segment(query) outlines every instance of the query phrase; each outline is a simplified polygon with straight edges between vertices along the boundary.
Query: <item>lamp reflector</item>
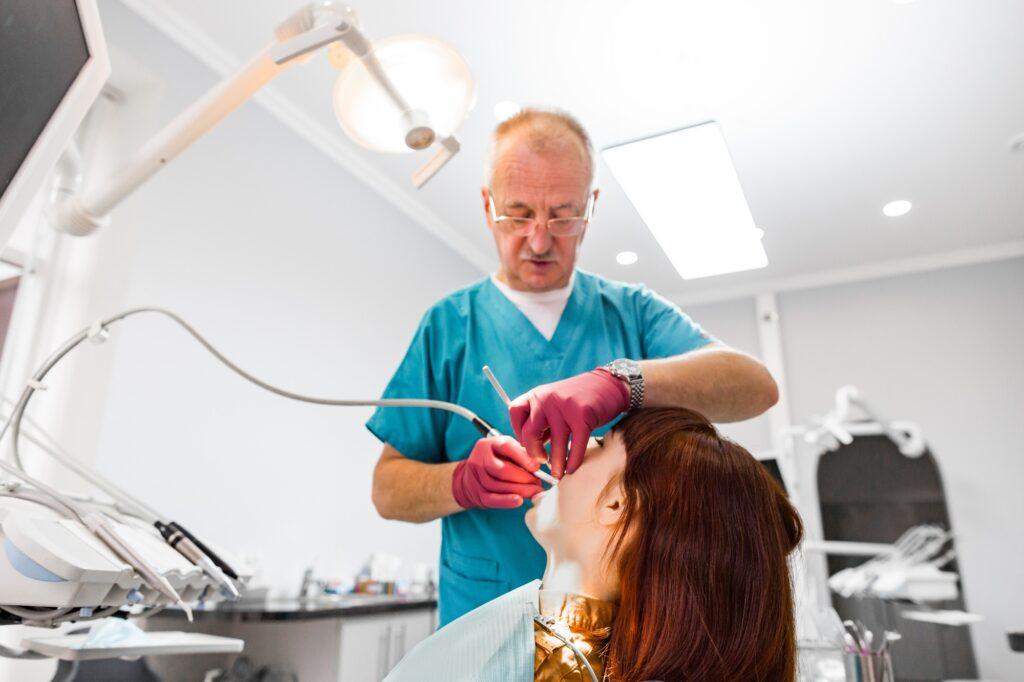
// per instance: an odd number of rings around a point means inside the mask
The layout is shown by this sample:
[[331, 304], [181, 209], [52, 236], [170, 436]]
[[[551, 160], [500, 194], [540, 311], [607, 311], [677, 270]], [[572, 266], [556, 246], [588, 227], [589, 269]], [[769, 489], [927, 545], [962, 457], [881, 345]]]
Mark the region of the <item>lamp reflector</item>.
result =
[[[414, 35], [399, 35], [374, 42], [373, 51], [388, 77], [417, 116], [423, 115], [438, 139], [451, 135], [466, 118], [475, 103], [475, 87], [471, 72], [460, 54], [448, 45], [430, 37]], [[406, 137], [409, 132], [409, 112], [401, 111], [359, 59], [352, 59], [342, 70], [336, 82], [333, 96], [335, 113], [343, 130], [357, 143], [371, 150], [398, 153], [412, 151], [406, 143]]]

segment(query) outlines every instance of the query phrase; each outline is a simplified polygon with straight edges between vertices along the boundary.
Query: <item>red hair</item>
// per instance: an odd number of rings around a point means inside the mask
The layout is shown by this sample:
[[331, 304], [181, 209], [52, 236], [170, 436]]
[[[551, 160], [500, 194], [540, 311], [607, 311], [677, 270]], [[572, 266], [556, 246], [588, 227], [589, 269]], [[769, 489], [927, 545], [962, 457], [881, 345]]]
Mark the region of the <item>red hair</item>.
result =
[[689, 410], [662, 408], [637, 411], [615, 426], [628, 455], [619, 481], [626, 501], [622, 519], [609, 549], [620, 574], [620, 604], [607, 649], [608, 679], [617, 682], [649, 680], [693, 680], [703, 682], [793, 682], [796, 674], [795, 626], [788, 557], [802, 537], [802, 523], [780, 486], [744, 448], [721, 436], [705, 418]]

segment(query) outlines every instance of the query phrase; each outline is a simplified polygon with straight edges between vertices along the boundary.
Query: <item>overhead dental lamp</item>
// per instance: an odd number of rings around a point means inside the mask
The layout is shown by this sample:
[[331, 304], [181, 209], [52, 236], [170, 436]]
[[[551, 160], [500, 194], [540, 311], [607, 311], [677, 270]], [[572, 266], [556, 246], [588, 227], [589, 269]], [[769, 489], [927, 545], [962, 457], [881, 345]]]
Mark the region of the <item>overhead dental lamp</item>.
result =
[[433, 38], [412, 35], [396, 36], [372, 43], [361, 30], [356, 12], [342, 3], [329, 0], [307, 4], [276, 28], [276, 40], [236, 73], [218, 84], [150, 139], [121, 169], [103, 182], [94, 183], [84, 192], [68, 195], [54, 207], [54, 221], [61, 230], [82, 236], [95, 230], [118, 203], [290, 65], [308, 60], [317, 49], [327, 46], [331, 63], [340, 71], [333, 93], [334, 108], [343, 131], [362, 147], [381, 152], [412, 152], [437, 147], [435, 154], [412, 176], [413, 184], [419, 189], [461, 149], [455, 131], [475, 105], [475, 86], [467, 64], [456, 50]]

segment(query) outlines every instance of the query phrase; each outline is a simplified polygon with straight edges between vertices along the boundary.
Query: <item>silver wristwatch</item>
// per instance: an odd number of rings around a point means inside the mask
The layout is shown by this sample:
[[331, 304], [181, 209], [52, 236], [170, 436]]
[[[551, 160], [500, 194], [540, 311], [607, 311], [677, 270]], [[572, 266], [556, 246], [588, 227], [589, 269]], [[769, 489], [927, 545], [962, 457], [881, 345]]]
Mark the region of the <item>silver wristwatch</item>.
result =
[[638, 409], [642, 406], [644, 398], [644, 379], [639, 362], [629, 359], [621, 358], [608, 363], [605, 367], [611, 374], [627, 382], [630, 390], [630, 399], [628, 411], [632, 411]]

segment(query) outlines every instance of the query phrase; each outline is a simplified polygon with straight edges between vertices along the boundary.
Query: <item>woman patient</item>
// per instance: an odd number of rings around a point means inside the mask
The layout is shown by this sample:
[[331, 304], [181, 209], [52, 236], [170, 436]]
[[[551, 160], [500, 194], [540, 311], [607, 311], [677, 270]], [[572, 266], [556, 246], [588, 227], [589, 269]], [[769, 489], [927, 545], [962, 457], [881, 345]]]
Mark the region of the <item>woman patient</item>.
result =
[[624, 418], [601, 443], [593, 440], [581, 467], [553, 488], [534, 497], [525, 521], [549, 558], [543, 580], [527, 584], [464, 615], [419, 644], [396, 667], [387, 680], [554, 680], [628, 682], [647, 680], [748, 681], [789, 682], [795, 679], [795, 626], [787, 555], [798, 545], [803, 531], [799, 517], [774, 479], [744, 448], [722, 437], [704, 417], [684, 409], [648, 409]]

